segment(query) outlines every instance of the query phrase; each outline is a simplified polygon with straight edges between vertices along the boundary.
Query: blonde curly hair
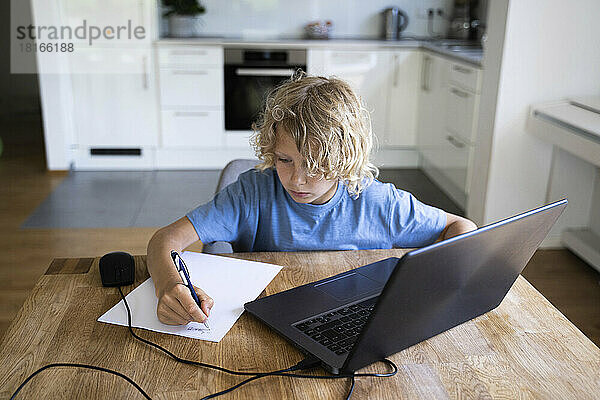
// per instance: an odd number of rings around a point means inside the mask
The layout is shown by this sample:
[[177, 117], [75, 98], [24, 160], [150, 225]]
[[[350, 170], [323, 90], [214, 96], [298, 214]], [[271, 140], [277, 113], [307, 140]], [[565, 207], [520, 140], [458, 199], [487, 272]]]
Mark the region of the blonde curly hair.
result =
[[298, 70], [293, 76], [268, 94], [265, 107], [258, 119], [252, 126], [251, 143], [258, 158], [262, 161], [256, 168], [263, 170], [274, 167], [276, 158], [274, 152], [276, 141], [276, 133], [278, 126], [291, 135], [305, 161], [306, 174], [317, 179], [341, 180], [351, 196], [356, 197], [378, 176], [379, 170], [368, 160], [374, 144], [369, 112], [363, 106], [361, 100], [346, 82], [333, 77], [309, 76]]

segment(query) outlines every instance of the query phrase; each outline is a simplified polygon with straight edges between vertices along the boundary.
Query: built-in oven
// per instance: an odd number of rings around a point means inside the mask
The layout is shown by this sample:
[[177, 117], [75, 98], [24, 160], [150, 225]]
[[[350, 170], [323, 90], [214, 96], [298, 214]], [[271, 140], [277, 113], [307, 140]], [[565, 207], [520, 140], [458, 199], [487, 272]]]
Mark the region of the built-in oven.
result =
[[287, 50], [283, 49], [258, 49], [224, 48], [225, 111], [225, 131], [250, 131], [252, 123], [256, 120], [263, 107], [268, 93], [274, 88], [290, 77], [298, 69], [306, 70], [306, 49]]

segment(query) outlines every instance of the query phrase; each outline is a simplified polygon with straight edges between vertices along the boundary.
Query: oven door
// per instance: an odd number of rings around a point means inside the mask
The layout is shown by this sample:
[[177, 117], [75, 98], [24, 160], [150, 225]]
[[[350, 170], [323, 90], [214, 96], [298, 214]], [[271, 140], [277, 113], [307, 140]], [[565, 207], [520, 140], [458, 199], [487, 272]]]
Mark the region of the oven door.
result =
[[295, 70], [294, 68], [286, 67], [281, 68], [265, 67], [246, 67], [238, 65], [229, 65], [225, 67], [225, 130], [250, 130], [252, 124], [258, 117], [263, 108], [264, 103], [267, 95], [271, 90], [291, 77]]
[[298, 49], [291, 50], [245, 49], [225, 49], [225, 131], [249, 131], [263, 109], [267, 94], [280, 84], [289, 79], [298, 68], [306, 72], [306, 51]]
[[224, 72], [225, 84], [225, 131], [250, 131], [252, 123], [256, 121], [264, 106], [267, 95], [275, 88], [290, 78], [297, 69], [306, 70], [306, 49], [259, 49], [225, 48], [224, 54], [225, 58], [225, 68]]

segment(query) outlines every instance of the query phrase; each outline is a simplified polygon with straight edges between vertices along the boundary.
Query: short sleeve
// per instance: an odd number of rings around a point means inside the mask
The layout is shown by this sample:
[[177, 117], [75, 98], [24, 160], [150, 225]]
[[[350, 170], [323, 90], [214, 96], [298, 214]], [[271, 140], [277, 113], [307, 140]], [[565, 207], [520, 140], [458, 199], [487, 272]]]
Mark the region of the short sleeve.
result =
[[390, 199], [391, 203], [390, 208], [390, 238], [393, 247], [403, 248], [412, 247], [420, 247], [434, 243], [446, 226], [446, 214], [443, 210], [425, 204], [416, 199], [411, 193], [398, 189], [390, 184]]
[[249, 210], [255, 209], [254, 205], [255, 197], [254, 195], [255, 189], [252, 184], [239, 178], [237, 181], [229, 185], [216, 194], [212, 200], [198, 207], [191, 211], [186, 215], [192, 224], [197, 233], [200, 240], [204, 243], [209, 243], [217, 241], [222, 241], [233, 242], [237, 240], [244, 222], [248, 219]]

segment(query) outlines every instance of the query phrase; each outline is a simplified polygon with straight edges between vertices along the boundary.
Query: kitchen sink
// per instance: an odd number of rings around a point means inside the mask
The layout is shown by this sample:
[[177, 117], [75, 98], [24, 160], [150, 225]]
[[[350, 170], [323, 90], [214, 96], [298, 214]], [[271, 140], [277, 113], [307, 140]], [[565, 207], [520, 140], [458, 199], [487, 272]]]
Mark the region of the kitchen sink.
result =
[[441, 46], [451, 51], [460, 52], [479, 52], [483, 51], [482, 46], [480, 45], [448, 45], [444, 46]]
[[449, 40], [443, 40], [441, 41], [433, 42], [433, 44], [447, 50], [454, 52], [464, 52], [473, 53], [482, 52], [483, 50], [481, 43], [478, 41], [471, 41]]

